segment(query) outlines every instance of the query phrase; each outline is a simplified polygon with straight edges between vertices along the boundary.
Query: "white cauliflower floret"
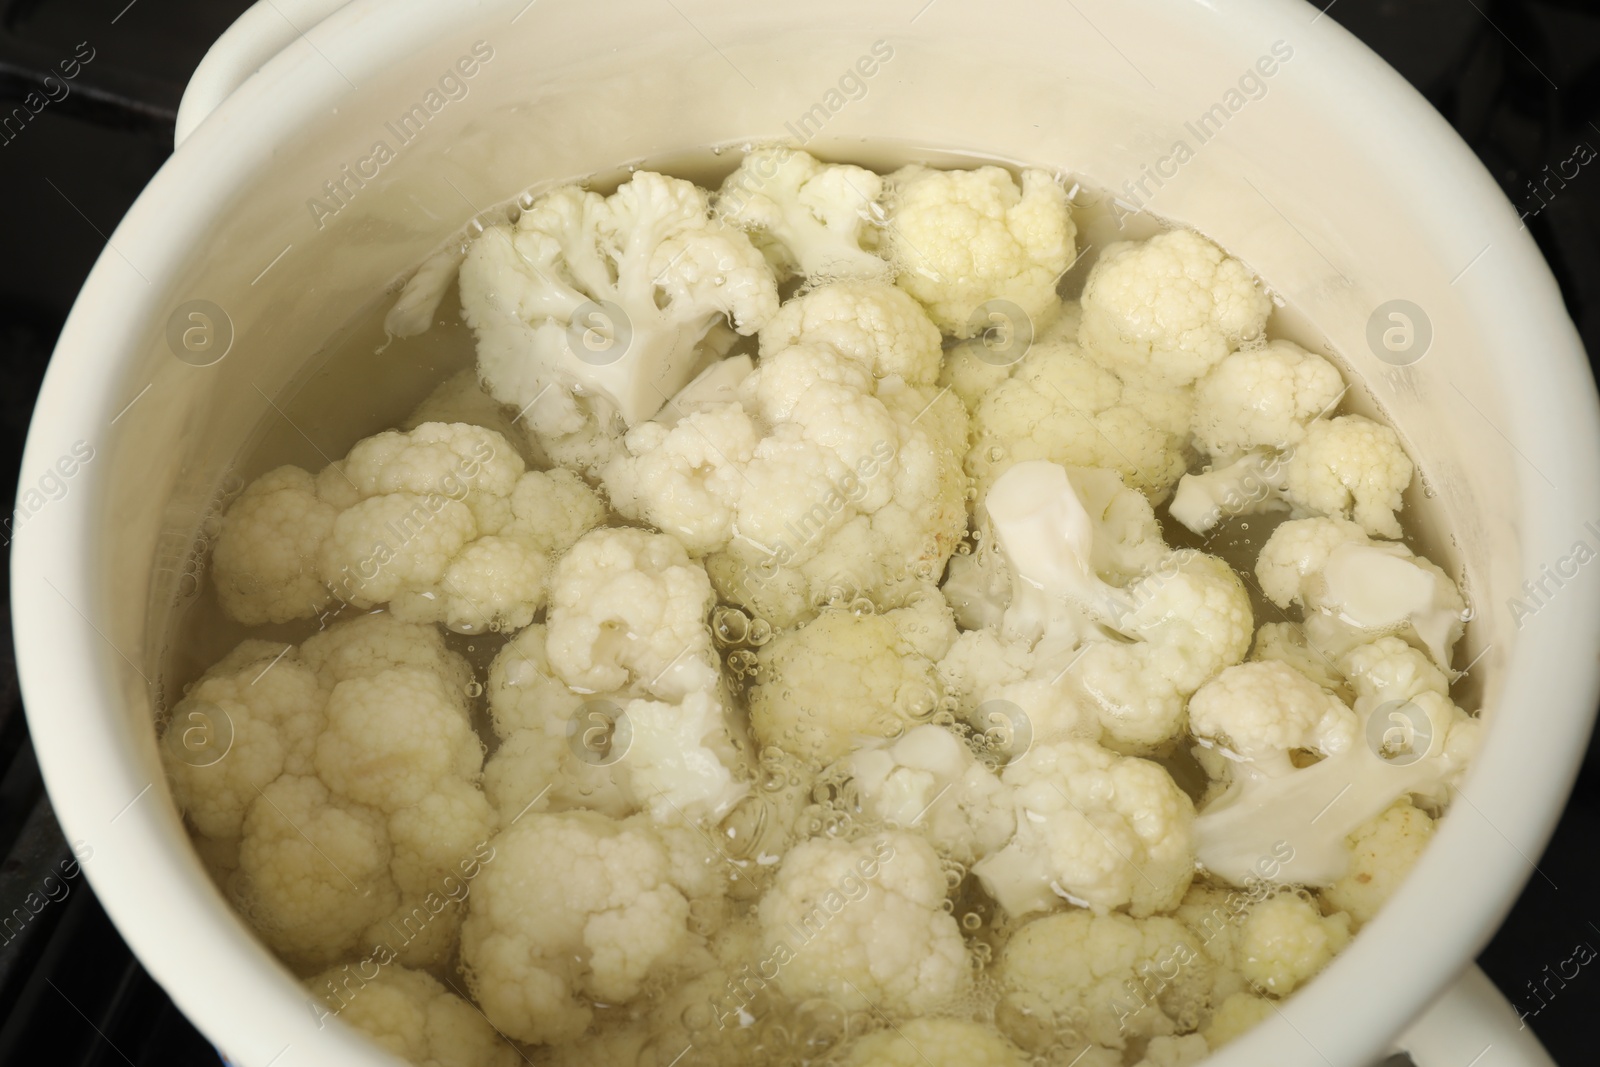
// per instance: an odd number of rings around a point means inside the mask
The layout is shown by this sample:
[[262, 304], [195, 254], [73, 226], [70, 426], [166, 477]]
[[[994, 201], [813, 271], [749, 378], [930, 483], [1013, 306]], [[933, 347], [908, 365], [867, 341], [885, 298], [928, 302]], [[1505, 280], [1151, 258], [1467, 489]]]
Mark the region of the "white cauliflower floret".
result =
[[327, 727], [318, 739], [315, 763], [318, 775], [333, 790], [353, 800], [391, 813], [423, 803], [447, 778], [474, 779], [482, 766], [483, 749], [457, 699], [434, 673], [416, 668], [395, 668], [368, 678], [354, 678], [337, 684], [326, 705]]
[[1247, 267], [1195, 232], [1175, 229], [1140, 243], [1119, 242], [1104, 249], [1087, 278], [1081, 300], [1080, 343], [1115, 369], [1126, 371], [1132, 379], [1179, 387], [1202, 376], [1246, 340], [1261, 336], [1272, 304]]
[[331, 1015], [365, 1033], [384, 1048], [418, 1067], [513, 1067], [522, 1061], [519, 1053], [487, 1023], [475, 1007], [428, 974], [391, 964], [366, 979], [348, 967], [333, 968], [305, 981], [306, 988], [326, 1005], [329, 1015], [319, 1014], [319, 1022]]
[[298, 467], [284, 466], [265, 473], [250, 483], [224, 516], [213, 559], [215, 589], [222, 608], [231, 617], [244, 624], [278, 623], [315, 615], [333, 599], [318, 574], [318, 550], [332, 531], [339, 510], [317, 498], [314, 476]]
[[1357, 828], [1346, 841], [1352, 859], [1346, 873], [1320, 893], [1327, 905], [1348, 914], [1357, 929], [1373, 918], [1407, 875], [1432, 837], [1436, 820], [1403, 797], [1374, 819]]
[[948, 730], [932, 723], [914, 727], [890, 745], [857, 750], [841, 764], [854, 782], [860, 807], [868, 817], [888, 825], [921, 833], [941, 852], [968, 864], [1007, 843], [1016, 824], [1010, 801], [998, 777], [975, 758], [970, 748]]
[[1298, 894], [1280, 893], [1251, 907], [1241, 927], [1235, 932], [1233, 949], [1241, 976], [1258, 989], [1277, 996], [1285, 996], [1320, 972], [1350, 939], [1350, 918], [1340, 911], [1325, 917], [1314, 902]]
[[1242, 660], [1251, 643], [1253, 620], [1248, 594], [1234, 572], [1218, 557], [1179, 551], [1150, 574], [1129, 585], [1126, 592], [1132, 606], [1115, 621], [1119, 631], [1138, 640], [1134, 643], [1103, 641], [1090, 643], [1072, 665], [1070, 675], [1093, 702], [1109, 740], [1134, 752], [1155, 747], [1181, 730], [1185, 697], [1226, 666]]
[[934, 714], [940, 693], [933, 663], [914, 648], [903, 631], [904, 620], [876, 614], [858, 615], [843, 609], [829, 609], [797, 629], [777, 635], [758, 650], [759, 683], [748, 692], [751, 725], [760, 742], [823, 764], [844, 756], [864, 738], [893, 736], [910, 724]]
[[624, 709], [630, 742], [623, 758], [629, 788], [657, 821], [704, 817], [715, 823], [749, 792], [749, 782], [734, 775], [749, 775], [748, 759], [731, 736], [727, 712], [716, 697], [706, 692], [693, 692], [677, 704], [647, 700], [631, 700]]
[[548, 192], [523, 211], [514, 225], [492, 225], [473, 241], [459, 275], [463, 315], [477, 335], [479, 369], [494, 398], [517, 407], [540, 434], [571, 434], [581, 430], [585, 415], [573, 394], [595, 394], [610, 402], [630, 426], [647, 418], [696, 373], [702, 340], [726, 317], [741, 334], [755, 333], [778, 308], [773, 271], [742, 232], [712, 219], [707, 194], [689, 182], [641, 170], [608, 198], [570, 185]]
[[893, 1015], [927, 1013], [964, 992], [972, 980], [970, 964], [956, 919], [943, 909], [948, 883], [932, 846], [915, 834], [893, 833], [851, 844], [834, 838], [803, 841], [785, 855], [773, 888], [760, 900], [759, 911], [765, 947], [780, 968], [776, 982], [787, 997], [796, 1001], [817, 997]]
[[[1190, 703], [1197, 734], [1225, 745], [1224, 730], [1249, 740], [1231, 742], [1238, 756], [1229, 786], [1204, 806], [1193, 828], [1199, 862], [1214, 875], [1237, 886], [1259, 878], [1284, 884], [1329, 885], [1344, 876], [1350, 864], [1346, 838], [1405, 794], [1436, 795], [1458, 777], [1477, 743], [1479, 724], [1429, 686], [1420, 671], [1384, 668], [1351, 675], [1357, 698], [1355, 711], [1334, 707], [1333, 698], [1280, 662], [1257, 662], [1229, 668], [1195, 694]], [[1264, 872], [1258, 858], [1288, 846], [1288, 859]], [[1324, 757], [1308, 766], [1296, 767], [1291, 752], [1307, 749]], [[1396, 639], [1386, 640], [1424, 665], [1422, 656]], [[1381, 747], [1374, 739], [1374, 724], [1381, 730]]]
[[989, 1025], [964, 1019], [927, 1017], [914, 1019], [890, 1029], [874, 1032], [854, 1040], [844, 1052], [843, 1067], [1027, 1067], [1030, 1059]]
[[462, 929], [461, 960], [471, 990], [491, 1024], [509, 1036], [531, 1044], [570, 1041], [584, 1033], [594, 1013], [589, 999], [621, 1004], [633, 998], [648, 978], [693, 944], [687, 899], [672, 882], [668, 852], [650, 832], [587, 811], [558, 814], [531, 813], [493, 839], [496, 861], [486, 865], [476, 881]]
[[1115, 470], [1132, 487], [1157, 498], [1185, 473], [1184, 443], [1190, 428], [1191, 390], [1150, 388], [1137, 377], [1123, 377], [1095, 363], [1064, 328], [1055, 328], [1038, 337], [1007, 379], [986, 390], [973, 408], [972, 446], [966, 457], [966, 469], [978, 484], [981, 493], [1016, 461], [1047, 460], [1069, 466]]
[[1439, 567], [1398, 542], [1373, 541], [1358, 524], [1343, 519], [1317, 518], [1287, 521], [1276, 528], [1260, 551], [1255, 570], [1265, 596], [1283, 609], [1297, 603], [1304, 610], [1306, 641], [1323, 657], [1331, 661], [1358, 644], [1370, 642], [1386, 634], [1397, 634], [1427, 649], [1439, 666], [1448, 667], [1452, 650], [1463, 629], [1464, 602], [1457, 587]]
[[1138, 917], [1173, 908], [1181, 899], [1194, 873], [1193, 804], [1161, 766], [1144, 759], [1120, 756], [1088, 741], [1066, 740], [1036, 746], [1002, 773], [1016, 812], [1016, 832], [1011, 842], [972, 867], [987, 891], [1012, 916], [1053, 909], [1062, 898], [1102, 913], [1125, 907]]
[[[812, 293], [817, 320], [789, 323], [794, 329], [816, 329], [841, 345], [809, 341], [764, 354], [756, 370], [738, 383], [736, 399], [685, 402], [670, 423], [653, 421], [636, 427], [626, 436], [627, 454], [609, 463], [603, 476], [614, 507], [625, 516], [649, 522], [704, 556], [720, 594], [782, 628], [809, 617], [842, 586], [884, 608], [893, 607], [917, 580], [936, 577], [966, 527], [966, 510], [960, 460], [966, 446], [966, 421], [960, 403], [924, 385], [909, 384], [899, 375], [938, 355], [929, 326], [904, 333], [899, 326], [847, 326], [829, 317], [833, 289], [859, 309], [872, 304], [896, 320], [921, 315], [863, 287], [836, 285]], [[874, 366], [896, 371], [875, 379]], [[901, 344], [892, 354], [880, 346]]]
[[[264, 621], [261, 596], [274, 597], [271, 622], [314, 616], [333, 596], [363, 609], [386, 603], [396, 616], [412, 622], [442, 621], [462, 633], [524, 627], [543, 604], [548, 557], [604, 517], [599, 499], [567, 472], [554, 475], [525, 472], [523, 460], [502, 435], [469, 423], [425, 422], [406, 432], [388, 431], [360, 441], [343, 460], [330, 464], [315, 478], [315, 508], [306, 492], [306, 472], [282, 467], [252, 484], [223, 521], [217, 552], [222, 564], [223, 606], [244, 621]], [[286, 552], [315, 561], [316, 577], [329, 595], [297, 599], [309, 578], [289, 576]], [[280, 523], [292, 524], [264, 540], [262, 531]]]
[[1043, 328], [1056, 308], [1055, 284], [1073, 260], [1076, 229], [1064, 188], [1051, 174], [1041, 170], [1023, 170], [1021, 187], [1002, 167], [986, 166], [971, 170], [941, 171], [914, 164], [889, 175], [891, 210], [883, 237], [887, 258], [898, 267], [898, 284], [922, 303], [941, 332], [959, 337], [972, 336], [974, 314], [987, 300], [1009, 300]]
[[552, 669], [568, 686], [592, 692], [609, 692], [631, 687], [658, 699], [675, 701], [692, 692], [710, 690], [720, 675], [706, 619], [716, 598], [702, 566], [690, 558], [675, 538], [635, 529], [605, 528], [588, 533], [561, 558], [551, 582], [547, 651]]
[[785, 302], [759, 334], [761, 356], [766, 357], [798, 344], [825, 344], [870, 370], [876, 379], [895, 375], [911, 385], [930, 385], [938, 378], [942, 357], [940, 333], [916, 301], [901, 289], [880, 281], [846, 281], [814, 288]]
[[1141, 919], [1074, 910], [1038, 918], [1017, 929], [1000, 953], [996, 972], [1005, 995], [1000, 1016], [1010, 1022], [1011, 1036], [1027, 1047], [1043, 1050], [1060, 1038], [1120, 1049], [1132, 1042], [1195, 1029], [1212, 983], [1213, 966], [1185, 925], [1164, 915]]
[[367, 929], [391, 913], [400, 900], [390, 874], [391, 846], [383, 812], [336, 796], [316, 777], [285, 775], [264, 788], [244, 819], [238, 869], [229, 887], [239, 907], [269, 946], [297, 965], [321, 966], [355, 951]]
[[304, 640], [298, 651], [299, 658], [316, 672], [321, 685], [330, 691], [341, 682], [357, 678], [370, 678], [394, 668], [414, 668], [428, 671], [439, 678], [465, 709], [466, 688], [473, 682], [473, 672], [465, 658], [447, 648], [442, 634], [433, 626], [401, 621], [382, 611], [345, 620]]
[[[435, 965], [452, 952], [464, 888], [457, 874], [492, 833], [494, 813], [476, 784], [483, 751], [468, 718], [465, 688], [473, 675], [463, 658], [446, 650], [437, 631], [374, 614], [342, 622], [308, 639], [301, 648], [248, 640], [212, 668], [177, 709], [163, 741], [177, 800], [203, 836], [199, 844], [231, 896], [269, 944], [296, 966], [319, 966], [361, 946], [378, 946], [410, 967]], [[216, 736], [218, 723], [231, 725], [233, 741], [225, 757], [208, 763], [209, 749], [194, 750], [183, 734], [202, 728]]]
[[1310, 420], [1328, 414], [1346, 390], [1341, 375], [1330, 361], [1287, 340], [1272, 340], [1264, 346], [1237, 351], [1225, 357], [1196, 383], [1193, 427], [1196, 443], [1213, 457], [1225, 457], [1257, 448], [1284, 449], [1300, 441]]
[[1393, 429], [1355, 414], [1311, 423], [1285, 463], [1285, 496], [1295, 506], [1319, 515], [1353, 518], [1371, 535], [1392, 538], [1401, 537], [1401, 528], [1395, 514], [1402, 508], [1402, 494], [1412, 481], [1414, 466]]
[[1221, 673], [1215, 680], [1201, 688], [1188, 703], [1191, 729], [1202, 744], [1218, 747], [1231, 759], [1249, 764], [1251, 773], [1275, 777], [1293, 773], [1292, 752], [1310, 750], [1326, 756], [1343, 751], [1358, 743], [1358, 722], [1349, 708], [1326, 690], [1290, 666], [1278, 661], [1244, 663]]
[[716, 211], [726, 220], [751, 232], [752, 239], [782, 278], [797, 273], [812, 283], [842, 278], [887, 279], [892, 268], [872, 250], [876, 242], [875, 225], [883, 211], [878, 204], [885, 184], [881, 175], [854, 165], [823, 164], [805, 152], [782, 147], [767, 147], [746, 154], [739, 168], [725, 179], [716, 198]]
[[176, 801], [200, 834], [213, 839], [237, 839], [247, 810], [263, 788], [283, 774], [311, 775], [317, 737], [323, 727], [327, 693], [314, 672], [281, 643], [251, 640], [241, 644], [228, 658], [209, 669], [174, 708], [162, 740], [163, 754]]

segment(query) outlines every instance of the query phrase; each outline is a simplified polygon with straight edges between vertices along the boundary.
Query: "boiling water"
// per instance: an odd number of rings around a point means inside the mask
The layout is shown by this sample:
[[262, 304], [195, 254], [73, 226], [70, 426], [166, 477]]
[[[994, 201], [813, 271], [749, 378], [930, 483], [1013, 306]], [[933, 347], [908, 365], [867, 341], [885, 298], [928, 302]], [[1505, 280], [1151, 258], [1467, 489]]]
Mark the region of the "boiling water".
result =
[[[397, 426], [441, 381], [474, 367], [474, 344], [452, 287], [427, 333], [407, 339], [386, 338], [382, 323], [395, 294], [385, 294], [360, 313], [316, 355], [266, 413], [249, 447], [239, 456], [216, 500], [216, 515], [253, 477], [288, 462], [314, 472], [368, 435]], [[282, 625], [245, 628], [224, 615], [204, 574], [206, 537], [216, 529], [214, 513], [196, 551], [195, 582], [176, 614], [162, 674], [167, 704], [246, 636], [296, 643], [342, 616], [338, 613]], [[1164, 508], [1157, 512], [1172, 547], [1197, 547], [1221, 556], [1242, 575], [1254, 603], [1257, 625], [1287, 617], [1261, 595], [1253, 576], [1254, 557], [1284, 514], [1238, 516], [1202, 540], [1168, 518]], [[969, 941], [980, 980], [968, 1008], [983, 1015], [996, 1010], [997, 994], [981, 976], [1006, 936], [993, 907], [969, 873], [954, 865], [947, 871], [952, 887], [951, 907]], [[1061, 281], [1062, 294], [1075, 297], [1098, 251], [1114, 241], [1146, 238], [1161, 228], [1157, 220], [1143, 215], [1117, 219], [1105, 193], [1078, 187], [1073, 201], [1079, 248], [1090, 249]], [[847, 1013], [823, 1021], [806, 1015], [806, 1006], [770, 1005], [773, 1034], [751, 1036], [750, 1054], [772, 1062], [795, 1062], [796, 1048], [826, 1049], [841, 1034], [861, 1025]], [[661, 170], [713, 188], [737, 165], [738, 150], [716, 150], [643, 161], [592, 180], [589, 186], [608, 193], [635, 169]], [[735, 608], [718, 607], [714, 622], [732, 690], [737, 694], [751, 681], [756, 649], [768, 636]], [[802, 821], [837, 832], [862, 821], [847, 783], [825, 780], [816, 786]], [[976, 166], [993, 160], [861, 144], [847, 159], [885, 172], [912, 160], [946, 166]], [[505, 634], [448, 635], [449, 646], [468, 657], [481, 681]], [[755, 856], [773, 829], [761, 824], [760, 807], [752, 820], [729, 822], [729, 843], [734, 856]], [[1161, 758], [1181, 787], [1198, 800], [1207, 778], [1184, 745]], [[1269, 320], [1268, 336], [1284, 336], [1329, 356], [1331, 350], [1281, 307]], [[758, 790], [779, 793], [795, 784], [782, 763], [763, 759]], [[1417, 510], [1408, 494], [1406, 540], [1442, 563], [1439, 544], [1413, 526]], [[473, 685], [475, 722], [491, 752], [496, 741], [487, 725], [481, 684]], [[1368, 397], [1354, 388], [1342, 408], [1379, 417]], [[517, 210], [514, 202], [497, 213], [500, 218]], [[529, 459], [525, 441], [511, 441]]]

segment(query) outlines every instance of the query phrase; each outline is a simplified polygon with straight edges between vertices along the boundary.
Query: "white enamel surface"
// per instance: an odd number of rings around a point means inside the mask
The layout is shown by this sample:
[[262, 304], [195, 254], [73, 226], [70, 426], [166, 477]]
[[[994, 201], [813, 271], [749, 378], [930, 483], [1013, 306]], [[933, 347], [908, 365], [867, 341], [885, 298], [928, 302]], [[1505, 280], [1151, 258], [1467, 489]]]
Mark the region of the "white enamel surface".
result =
[[[1493, 711], [1486, 745], [1449, 817], [1405, 888], [1354, 945], [1276, 1017], [1214, 1059], [1232, 1067], [1301, 1062], [1353, 1067], [1375, 1056], [1474, 955], [1527, 879], [1569, 788], [1594, 709], [1600, 588], [1585, 570], [1517, 630], [1506, 604], [1525, 576], [1566, 555], [1600, 511], [1595, 391], [1553, 281], [1513, 211], [1467, 148], [1402, 80], [1316, 9], [1290, 0], [955, 0], [757, 5], [737, 0], [613, 0], [602, 10], [572, 1], [359, 0], [290, 43], [195, 130], [118, 228], [70, 316], [43, 387], [21, 472], [26, 487], [81, 439], [97, 456], [18, 533], [12, 558], [16, 642], [34, 742], [64, 830], [95, 850], [84, 868], [118, 927], [183, 1010], [245, 1067], [392, 1062], [339, 1027], [318, 1028], [303, 995], [211, 889], [188, 845], [163, 781], [148, 720], [159, 636], [203, 504], [276, 391], [339, 326], [473, 214], [536, 181], [576, 175], [687, 147], [784, 134], [880, 39], [895, 52], [807, 147], [846, 156], [884, 139], [1059, 165], [1115, 189], [1167, 157], [1174, 140], [1280, 40], [1294, 55], [1155, 195], [1151, 209], [1199, 227], [1259, 270], [1368, 383], [1350, 402], [1394, 419], [1438, 495], [1409, 503], [1456, 537], [1428, 549], [1465, 572], [1478, 618], [1466, 655]], [[307, 202], [346, 165], [359, 167], [385, 129], [480, 39], [495, 56], [347, 205], [318, 225]], [[225, 306], [237, 336], [222, 362], [199, 368], [176, 360], [163, 339], [168, 315], [192, 298]], [[1374, 358], [1364, 337], [1372, 310], [1397, 297], [1425, 308], [1434, 332], [1429, 354], [1402, 371]]]

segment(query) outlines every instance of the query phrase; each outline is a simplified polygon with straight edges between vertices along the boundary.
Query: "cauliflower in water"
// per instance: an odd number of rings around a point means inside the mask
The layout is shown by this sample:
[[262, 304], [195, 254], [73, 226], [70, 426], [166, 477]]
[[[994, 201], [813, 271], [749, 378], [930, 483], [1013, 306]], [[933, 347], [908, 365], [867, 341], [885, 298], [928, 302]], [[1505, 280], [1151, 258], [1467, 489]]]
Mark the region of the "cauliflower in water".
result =
[[1322, 890], [1321, 896], [1327, 905], [1348, 914], [1355, 929], [1371, 920], [1409, 872], [1434, 833], [1435, 820], [1407, 798], [1401, 798], [1378, 816], [1354, 830], [1346, 841], [1352, 859], [1344, 875]]
[[917, 624], [914, 615], [863, 614], [833, 607], [796, 629], [778, 635], [758, 650], [759, 682], [749, 692], [750, 723], [759, 741], [822, 764], [844, 757], [864, 739], [892, 737], [912, 723], [929, 718], [938, 707], [939, 689], [933, 661], [916, 649], [909, 630]]
[[1043, 328], [1058, 304], [1054, 286], [1073, 260], [1076, 231], [1065, 189], [1048, 171], [1023, 170], [1021, 187], [1006, 170], [992, 165], [970, 170], [942, 171], [912, 164], [889, 175], [890, 209], [882, 239], [886, 256], [898, 269], [897, 283], [922, 303], [941, 332], [958, 337], [971, 337], [979, 307], [990, 300], [1008, 300]]
[[1007, 843], [1016, 825], [1009, 798], [996, 775], [976, 759], [970, 748], [946, 728], [931, 723], [913, 727], [893, 743], [883, 747], [858, 749], [842, 762], [855, 786], [860, 806], [868, 817], [892, 826], [921, 832], [942, 853], [968, 864]]
[[935, 578], [959, 540], [966, 523], [965, 481], [959, 471], [968, 429], [961, 404], [933, 387], [939, 360], [938, 334], [911, 300], [889, 285], [842, 281], [791, 300], [763, 334], [761, 360], [732, 392], [672, 403], [673, 420], [644, 422], [626, 435], [626, 454], [608, 463], [603, 479], [617, 511], [669, 532], [705, 561], [721, 595], [783, 628], [803, 620], [826, 601], [864, 596], [883, 608], [898, 606], [918, 579]]
[[[1435, 796], [1458, 777], [1476, 744], [1479, 724], [1443, 696], [1442, 679], [1392, 665], [1393, 657], [1406, 657], [1411, 669], [1427, 660], [1395, 638], [1392, 644], [1368, 654], [1369, 664], [1346, 667], [1358, 697], [1354, 711], [1282, 662], [1254, 662], [1230, 667], [1196, 693], [1189, 703], [1194, 732], [1203, 741], [1227, 751], [1232, 757], [1230, 785], [1203, 808], [1193, 827], [1198, 860], [1212, 875], [1237, 885], [1259, 876], [1282, 883], [1325, 886], [1343, 878], [1351, 863], [1347, 837], [1407, 794]], [[1257, 869], [1258, 859], [1280, 847], [1286, 842], [1291, 856], [1266, 876]], [[1295, 752], [1310, 752], [1323, 758], [1302, 768], [1291, 758]]]
[[853, 843], [823, 838], [804, 841], [786, 853], [772, 889], [760, 900], [759, 913], [765, 949], [778, 968], [777, 983], [792, 1001], [822, 996], [849, 1007], [896, 1015], [928, 1013], [965, 991], [971, 983], [971, 967], [956, 919], [943, 909], [947, 890], [946, 878], [932, 847], [918, 835], [898, 832]]
[[305, 981], [306, 988], [328, 1009], [318, 1015], [319, 1021], [334, 1017], [364, 1032], [385, 1049], [420, 1067], [512, 1067], [523, 1062], [520, 1052], [490, 1026], [474, 1006], [427, 974], [390, 963], [368, 979], [348, 966], [331, 969]]
[[522, 212], [515, 223], [489, 226], [471, 243], [459, 274], [463, 316], [476, 333], [479, 370], [494, 398], [517, 407], [537, 431], [555, 436], [580, 432], [586, 419], [575, 393], [598, 395], [631, 426], [648, 418], [695, 374], [702, 357], [699, 347], [717, 323], [729, 320], [740, 333], [754, 334], [777, 309], [775, 280], [770, 268], [742, 231], [712, 219], [707, 193], [687, 181], [641, 170], [609, 197], [568, 185], [544, 194]]
[[1225, 357], [1196, 382], [1193, 430], [1196, 444], [1213, 457], [1225, 457], [1258, 448], [1285, 449], [1302, 439], [1308, 422], [1329, 413], [1346, 391], [1340, 372], [1331, 362], [1287, 340], [1273, 340], [1262, 346], [1235, 351]]
[[[314, 478], [298, 468], [280, 467], [252, 483], [224, 516], [216, 554], [219, 597], [225, 611], [240, 621], [283, 621], [314, 616], [335, 597], [363, 609], [386, 603], [397, 617], [414, 622], [440, 621], [463, 633], [524, 627], [543, 604], [548, 560], [605, 517], [599, 498], [571, 471], [530, 472], [507, 440], [495, 431], [467, 423], [429, 422], [404, 432], [388, 431], [360, 441], [343, 460], [331, 464]], [[313, 580], [325, 595], [306, 595]]]
[[[302, 648], [247, 641], [212, 669], [177, 707], [162, 742], [178, 803], [219, 855], [237, 850], [236, 868], [223, 873], [229, 894], [269, 944], [297, 966], [322, 966], [359, 948], [380, 945], [409, 966], [427, 966], [449, 955], [460, 918], [461, 874], [493, 831], [494, 813], [476, 783], [484, 751], [468, 720], [462, 685], [471, 672], [429, 629], [371, 615], [338, 624], [308, 640]], [[232, 745], [219, 760], [187, 743], [193, 730], [219, 731], [231, 726]]]
[[[1252, 617], [1247, 592], [1222, 560], [1188, 550], [1169, 554], [1144, 519], [1147, 509], [1118, 505], [1127, 499], [1083, 479], [1087, 492], [1081, 496], [1063, 467], [1029, 460], [1011, 467], [989, 493], [984, 506], [1012, 575], [1012, 596], [1001, 620], [1000, 639], [1032, 647], [1033, 667], [1003, 680], [1050, 681], [1026, 696], [1044, 710], [1034, 733], [1077, 733], [1084, 708], [1096, 716], [1110, 743], [1130, 751], [1151, 751], [1181, 730], [1184, 699], [1217, 671], [1243, 658], [1252, 637]], [[1065, 676], [1075, 695], [1063, 709], [1051, 691]], [[1113, 548], [1095, 549], [1100, 534], [1123, 535]], [[1129, 582], [1126, 573], [1159, 558], [1159, 562]], [[1128, 583], [1120, 589], [1100, 576], [1096, 562], [1111, 576]], [[1084, 499], [1098, 506], [1091, 514]]]
[[968, 1020], [949, 1018], [918, 1018], [891, 1029], [874, 1032], [852, 1041], [842, 1062], [843, 1067], [1027, 1067], [1030, 1058], [990, 1026]]
[[717, 684], [718, 667], [706, 621], [715, 598], [703, 566], [691, 558], [673, 537], [634, 529], [604, 528], [586, 535], [560, 560], [551, 582], [547, 650], [552, 671], [571, 687], [590, 692], [612, 692], [630, 688], [660, 700], [676, 700], [694, 692], [707, 692]]
[[1288, 521], [1278, 526], [1260, 551], [1255, 570], [1263, 594], [1282, 609], [1296, 604], [1303, 610], [1305, 642], [1323, 661], [1333, 661], [1350, 649], [1388, 634], [1398, 635], [1425, 648], [1441, 668], [1447, 668], [1464, 625], [1465, 604], [1458, 589], [1441, 568], [1399, 542], [1373, 541], [1358, 524], [1342, 519], [1318, 518]]
[[1119, 756], [1088, 741], [1070, 740], [1038, 745], [1004, 771], [1002, 778], [1014, 806], [1016, 831], [1008, 845], [972, 866], [985, 890], [1013, 917], [1056, 908], [1064, 900], [1101, 913], [1127, 907], [1134, 916], [1147, 916], [1176, 907], [1194, 874], [1193, 804], [1161, 766], [1143, 759]]
[[689, 902], [675, 880], [668, 850], [652, 832], [587, 811], [556, 814], [531, 813], [493, 838], [496, 861], [484, 867], [469, 899], [469, 913], [461, 931], [461, 960], [472, 992], [492, 1026], [518, 1040], [533, 1043], [569, 1042], [584, 1033], [594, 1013], [589, 998], [620, 1004], [634, 997], [647, 979], [693, 945]]
[[1131, 1043], [1197, 1029], [1211, 988], [1213, 965], [1192, 933], [1182, 923], [1162, 915], [1141, 919], [1076, 910], [1036, 918], [1016, 930], [999, 954], [996, 974], [1005, 995], [996, 1013], [1006, 1034], [1026, 1047], [1041, 1050], [1064, 1038], [1072, 1044], [1086, 1040], [1101, 1047], [1123, 1049]]
[[746, 154], [738, 169], [725, 179], [714, 203], [720, 217], [748, 231], [780, 277], [799, 274], [812, 284], [844, 278], [888, 279], [892, 272], [889, 264], [875, 253], [876, 227], [882, 216], [883, 177], [873, 172], [853, 165], [823, 164], [805, 152], [782, 147], [767, 147]]
[[1172, 387], [1188, 385], [1209, 371], [1245, 341], [1262, 336], [1272, 304], [1247, 267], [1192, 230], [1172, 230], [1139, 243], [1121, 242], [1105, 247], [1084, 284], [1079, 342], [1092, 354], [1136, 380]]
[[1189, 431], [1193, 402], [1189, 390], [1153, 387], [1135, 375], [1123, 375], [1095, 362], [1074, 338], [1076, 315], [1068, 315], [1056, 326], [1040, 332], [1018, 363], [996, 371], [1002, 379], [986, 386], [972, 405], [972, 443], [965, 466], [982, 494], [1015, 462], [1044, 459], [1070, 467], [1098, 468], [1118, 472], [1129, 485], [1158, 500], [1185, 472], [1184, 444]]

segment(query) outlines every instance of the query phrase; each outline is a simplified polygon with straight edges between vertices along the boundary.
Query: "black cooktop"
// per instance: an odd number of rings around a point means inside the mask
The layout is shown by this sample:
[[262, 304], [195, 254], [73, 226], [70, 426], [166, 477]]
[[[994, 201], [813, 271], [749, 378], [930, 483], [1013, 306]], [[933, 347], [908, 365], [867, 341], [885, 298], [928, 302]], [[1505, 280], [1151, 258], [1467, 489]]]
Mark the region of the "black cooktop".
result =
[[[0, 496], [11, 500], [29, 415], [58, 330], [82, 280], [124, 211], [170, 152], [174, 114], [184, 83], [211, 41], [247, 6], [242, 0], [0, 0], [0, 425]], [[1590, 163], [1600, 155], [1600, 0], [1317, 0], [1419, 88], [1472, 146], [1518, 208], [1549, 260], [1590, 352], [1600, 351], [1600, 167]], [[0, 1064], [216, 1066], [218, 1058], [132, 957], [74, 867], [45, 797], [23, 719], [9, 637], [9, 563], [0, 610], [7, 633], [0, 649], [0, 928]], [[1562, 1065], [1595, 1063], [1592, 1013], [1600, 998], [1600, 970], [1576, 964], [1600, 945], [1600, 853], [1600, 763], [1592, 741], [1584, 772], [1555, 837], [1506, 923], [1479, 961]]]

